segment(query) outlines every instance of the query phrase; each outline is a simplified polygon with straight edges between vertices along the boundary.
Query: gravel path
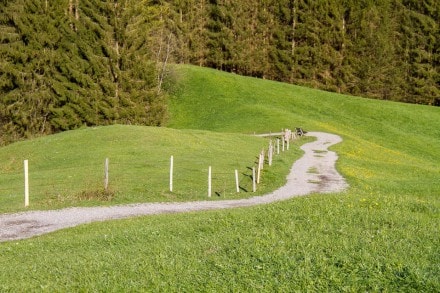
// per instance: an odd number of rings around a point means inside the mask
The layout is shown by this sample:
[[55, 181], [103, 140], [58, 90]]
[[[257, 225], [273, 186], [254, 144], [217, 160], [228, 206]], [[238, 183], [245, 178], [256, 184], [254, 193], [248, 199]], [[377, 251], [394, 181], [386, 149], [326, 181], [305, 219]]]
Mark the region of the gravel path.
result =
[[312, 193], [342, 192], [348, 186], [344, 179], [335, 169], [335, 163], [338, 155], [327, 148], [342, 141], [339, 136], [320, 132], [310, 132], [306, 135], [317, 137], [316, 141], [305, 144], [300, 148], [306, 153], [294, 163], [288, 176], [286, 185], [273, 192], [266, 195], [237, 200], [205, 201], [173, 203], [149, 203], [104, 207], [68, 208], [60, 210], [40, 211], [33, 211], [20, 213], [0, 215], [0, 242], [28, 238], [61, 229], [76, 226], [81, 224], [112, 219], [118, 219], [136, 216], [166, 213], [174, 213], [203, 210], [220, 209], [258, 205], [287, 199]]

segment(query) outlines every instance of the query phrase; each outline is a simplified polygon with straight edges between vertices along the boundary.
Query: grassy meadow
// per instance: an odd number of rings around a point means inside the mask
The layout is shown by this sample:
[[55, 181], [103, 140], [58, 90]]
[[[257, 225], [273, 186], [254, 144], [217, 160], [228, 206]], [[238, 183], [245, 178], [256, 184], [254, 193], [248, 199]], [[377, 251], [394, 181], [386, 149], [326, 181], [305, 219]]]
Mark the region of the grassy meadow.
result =
[[[208, 167], [212, 167], [212, 200], [222, 199], [240, 198], [263, 194], [282, 185], [293, 161], [301, 155], [298, 145], [306, 140], [296, 140], [289, 151], [274, 157], [273, 167], [265, 170], [264, 177], [256, 193], [252, 193], [252, 169], [261, 150], [268, 147], [268, 139], [240, 134], [233, 134], [195, 130], [176, 130], [165, 128], [115, 125], [103, 127], [86, 128], [13, 144], [0, 149], [0, 175], [3, 179], [0, 188], [0, 212], [9, 212], [33, 209], [50, 209], [77, 206], [111, 205], [128, 203], [208, 200]], [[29, 162], [30, 204], [29, 208], [24, 208], [23, 162], [26, 158]], [[104, 166], [105, 158], [109, 158], [109, 189], [104, 191]], [[169, 190], [170, 159], [173, 155], [173, 192]], [[240, 193], [236, 193], [235, 180], [235, 169], [239, 170]]]
[[[217, 211], [153, 216], [84, 225], [26, 240], [0, 243], [0, 291], [105, 291], [220, 292], [224, 291], [243, 292], [339, 291], [356, 292], [440, 292], [440, 108], [364, 99], [274, 82], [244, 77], [192, 66], [178, 66], [175, 70], [175, 83], [171, 91], [169, 129], [156, 130], [167, 132], [179, 131], [182, 136], [201, 134], [225, 139], [225, 145], [218, 147], [219, 151], [233, 144], [237, 152], [246, 145], [257, 150], [265, 143], [256, 138], [242, 136], [243, 133], [278, 131], [282, 128], [300, 126], [307, 130], [331, 132], [342, 136], [345, 141], [331, 148], [339, 154], [338, 169], [347, 179], [350, 187], [346, 192], [335, 194], [317, 194], [263, 206]], [[25, 154], [34, 148], [23, 142], [0, 149], [0, 158], [19, 150]], [[69, 135], [82, 135], [93, 130], [87, 129], [51, 137], [70, 140]], [[101, 163], [106, 152], [100, 150], [92, 157]], [[110, 159], [129, 155], [120, 153], [121, 147]], [[102, 128], [111, 133], [116, 136], [115, 128]], [[165, 164], [170, 153], [162, 152], [167, 155], [162, 159]], [[295, 150], [290, 155], [294, 157], [301, 155]], [[151, 132], [141, 127], [132, 130]], [[142, 140], [141, 149], [149, 144]], [[136, 146], [136, 135], [130, 138]], [[37, 144], [48, 138], [32, 141]], [[84, 159], [85, 164], [93, 159]]]

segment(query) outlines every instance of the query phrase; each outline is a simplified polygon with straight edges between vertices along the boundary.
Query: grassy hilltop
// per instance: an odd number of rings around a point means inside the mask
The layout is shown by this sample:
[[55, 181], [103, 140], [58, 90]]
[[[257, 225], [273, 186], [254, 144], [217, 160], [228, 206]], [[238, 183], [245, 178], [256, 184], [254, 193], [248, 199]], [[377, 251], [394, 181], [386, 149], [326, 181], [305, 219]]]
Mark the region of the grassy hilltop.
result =
[[[204, 135], [225, 139], [226, 145], [237, 144], [230, 135], [247, 145], [247, 139], [241, 133], [278, 131], [282, 128], [300, 126], [308, 130], [325, 131], [341, 135], [345, 141], [333, 148], [340, 156], [337, 167], [349, 182], [350, 188], [342, 194], [312, 195], [283, 202], [250, 208], [171, 215], [163, 215], [85, 225], [27, 240], [0, 244], [0, 291], [46, 290], [51, 291], [277, 291], [395, 291], [434, 292], [440, 290], [440, 240], [439, 236], [440, 216], [440, 145], [440, 108], [363, 99], [246, 77], [190, 66], [177, 66], [173, 83], [169, 127], [181, 130], [159, 129], [154, 131], [166, 133], [177, 131], [183, 136]], [[81, 130], [60, 136], [78, 135], [92, 130]], [[12, 153], [14, 144], [5, 149]]]

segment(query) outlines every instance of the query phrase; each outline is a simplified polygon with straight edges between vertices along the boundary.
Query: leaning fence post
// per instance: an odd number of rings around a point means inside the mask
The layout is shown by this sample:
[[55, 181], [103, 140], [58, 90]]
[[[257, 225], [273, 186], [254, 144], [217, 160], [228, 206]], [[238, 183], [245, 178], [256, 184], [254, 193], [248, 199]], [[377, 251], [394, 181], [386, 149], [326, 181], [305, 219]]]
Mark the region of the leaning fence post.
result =
[[104, 174], [104, 188], [106, 192], [108, 190], [109, 178], [109, 159], [107, 158], [105, 159]]
[[24, 160], [24, 171], [25, 195], [25, 207], [28, 207], [29, 205], [29, 184], [28, 167], [28, 160]]

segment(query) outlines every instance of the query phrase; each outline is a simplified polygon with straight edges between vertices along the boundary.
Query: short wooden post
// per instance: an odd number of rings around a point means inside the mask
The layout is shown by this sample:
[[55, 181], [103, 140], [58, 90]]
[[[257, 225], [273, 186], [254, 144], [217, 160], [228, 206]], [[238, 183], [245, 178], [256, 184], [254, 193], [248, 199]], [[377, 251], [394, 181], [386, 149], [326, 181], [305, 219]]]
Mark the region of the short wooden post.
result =
[[104, 174], [104, 188], [106, 192], [108, 190], [109, 180], [109, 159], [107, 158], [105, 159]]
[[264, 148], [260, 154], [261, 170], [265, 169], [264, 168], [264, 165], [265, 155]]
[[280, 152], [280, 140], [281, 139], [277, 138], [277, 153], [279, 156]]
[[236, 188], [236, 192], [238, 193], [240, 192], [239, 185], [238, 170], [235, 170], [235, 176]]
[[257, 184], [261, 183], [260, 182], [261, 166], [261, 155], [260, 153], [258, 166], [257, 173]]
[[212, 171], [211, 166], [209, 166], [208, 173], [208, 197], [211, 197], [212, 187]]
[[285, 140], [283, 135], [282, 142], [282, 150], [284, 153], [285, 149]]
[[255, 167], [253, 167], [252, 170], [252, 180], [253, 186], [252, 184], [253, 188], [253, 192], [256, 192], [256, 181], [255, 174], [256, 176], [255, 171]]
[[25, 195], [25, 207], [28, 207], [29, 205], [29, 184], [28, 167], [28, 160], [24, 160], [24, 177], [25, 189], [24, 187]]
[[269, 145], [268, 154], [268, 160], [269, 166], [272, 166], [273, 150], [272, 140], [271, 140]]
[[289, 139], [287, 141], [287, 150], [289, 150], [290, 144], [290, 136]]
[[170, 169], [169, 186], [170, 192], [174, 191], [173, 190], [173, 173], [174, 159], [173, 154], [170, 158]]

